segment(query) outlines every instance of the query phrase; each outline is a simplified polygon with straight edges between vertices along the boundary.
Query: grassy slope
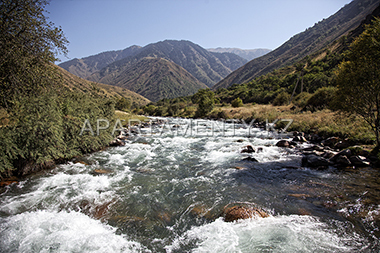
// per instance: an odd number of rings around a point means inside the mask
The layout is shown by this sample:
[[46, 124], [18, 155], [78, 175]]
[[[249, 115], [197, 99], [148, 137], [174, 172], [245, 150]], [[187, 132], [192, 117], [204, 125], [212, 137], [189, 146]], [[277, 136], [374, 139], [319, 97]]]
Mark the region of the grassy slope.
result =
[[104, 84], [92, 82], [81, 78], [76, 76], [61, 68], [57, 66], [64, 80], [64, 85], [71, 90], [76, 90], [85, 93], [95, 93], [102, 96], [112, 98], [118, 98], [122, 97], [129, 98], [132, 102], [136, 102], [139, 105], [147, 105], [150, 101], [146, 98], [140, 95], [125, 88]]
[[123, 87], [134, 91], [153, 101], [157, 101], [161, 99], [190, 95], [202, 88], [207, 88], [207, 86], [203, 84], [193, 77], [188, 71], [176, 64], [163, 58], [158, 58], [146, 57], [139, 60], [139, 61], [118, 73], [113, 72], [99, 80], [102, 82], [111, 83], [116, 86]]

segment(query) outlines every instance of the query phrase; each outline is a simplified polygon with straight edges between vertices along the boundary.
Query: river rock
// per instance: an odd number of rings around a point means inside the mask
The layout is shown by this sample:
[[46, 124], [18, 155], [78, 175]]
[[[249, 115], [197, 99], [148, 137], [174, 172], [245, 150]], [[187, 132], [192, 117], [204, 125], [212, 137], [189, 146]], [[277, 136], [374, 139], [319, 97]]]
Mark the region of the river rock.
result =
[[351, 164], [351, 162], [346, 155], [341, 155], [336, 159], [336, 163], [339, 165], [344, 166], [350, 166]]
[[359, 167], [366, 167], [370, 165], [370, 163], [371, 162], [367, 161], [366, 157], [360, 156], [351, 156], [349, 159], [352, 164]]
[[111, 171], [103, 169], [96, 169], [91, 173], [96, 176], [96, 175], [100, 175], [107, 174], [111, 173]]
[[347, 158], [351, 156], [352, 154], [351, 150], [350, 149], [346, 149], [344, 150], [343, 150], [339, 152], [330, 159], [330, 160], [334, 162], [341, 156], [346, 156]]
[[348, 148], [349, 146], [350, 148], [350, 142], [346, 139], [347, 140], [339, 141], [334, 145], [335, 150], [336, 149], [340, 149], [339, 150]]
[[248, 146], [245, 146], [241, 152], [242, 153], [254, 153], [257, 151], [250, 145], [246, 145]]
[[241, 219], [246, 219], [258, 217], [264, 218], [269, 216], [267, 213], [260, 209], [253, 207], [240, 205], [236, 205], [226, 209], [223, 211], [224, 221], [229, 222], [235, 221]]
[[125, 146], [125, 142], [123, 140], [117, 139], [113, 139], [115, 140], [111, 141], [109, 145], [112, 147], [121, 146]]
[[313, 168], [327, 166], [328, 166], [332, 164], [326, 159], [322, 157], [318, 156], [314, 154], [309, 154], [311, 155], [305, 155], [302, 159], [302, 166], [307, 167], [311, 167]]
[[258, 162], [258, 160], [253, 157], [247, 157], [243, 159], [243, 161], [256, 162]]
[[290, 145], [289, 141], [285, 140], [281, 140], [277, 142], [276, 145], [278, 147], [289, 147]]
[[295, 142], [307, 142], [306, 138], [303, 136], [295, 136], [292, 141]]
[[337, 153], [333, 151], [327, 150], [323, 153], [322, 157], [326, 159], [330, 159], [336, 155]]
[[16, 183], [17, 185], [18, 181], [19, 183], [18, 178], [14, 177], [9, 177], [11, 178], [2, 179], [4, 180], [0, 181], [0, 188], [3, 187]]
[[323, 141], [322, 140], [322, 144], [325, 146], [334, 147], [334, 146], [339, 140], [339, 138], [337, 137], [331, 137], [327, 139]]

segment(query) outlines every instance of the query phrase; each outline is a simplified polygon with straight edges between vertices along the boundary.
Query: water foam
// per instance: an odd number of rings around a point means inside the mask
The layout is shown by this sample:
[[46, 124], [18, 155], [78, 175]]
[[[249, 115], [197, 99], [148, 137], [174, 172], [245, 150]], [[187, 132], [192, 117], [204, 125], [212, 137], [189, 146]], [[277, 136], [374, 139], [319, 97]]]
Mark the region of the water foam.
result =
[[330, 228], [326, 224], [311, 216], [286, 215], [280, 216], [247, 220], [243, 220], [232, 223], [226, 223], [220, 218], [209, 224], [198, 227], [194, 227], [175, 240], [172, 245], [166, 247], [167, 252], [174, 252], [180, 249], [196, 247], [191, 252], [296, 252], [351, 252], [360, 246], [360, 238], [355, 235], [348, 236], [343, 234], [339, 235], [336, 229]]
[[109, 253], [114, 252], [139, 252], [146, 251], [139, 243], [131, 241], [120, 235], [115, 234], [115, 228], [101, 223], [100, 221], [94, 220], [81, 213], [75, 212], [51, 212], [42, 210], [34, 212], [27, 212], [2, 220], [0, 228], [0, 251], [5, 252], [105, 252]]

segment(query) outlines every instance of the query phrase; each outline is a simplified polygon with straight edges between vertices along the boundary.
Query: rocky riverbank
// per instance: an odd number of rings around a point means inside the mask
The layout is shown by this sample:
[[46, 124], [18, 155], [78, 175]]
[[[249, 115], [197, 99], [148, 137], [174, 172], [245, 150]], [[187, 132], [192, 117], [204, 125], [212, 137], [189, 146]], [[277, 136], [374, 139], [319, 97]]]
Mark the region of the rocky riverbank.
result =
[[357, 145], [347, 139], [342, 139], [338, 137], [331, 137], [324, 139], [317, 135], [305, 135], [304, 133], [294, 132], [292, 140], [280, 140], [275, 146], [287, 148], [297, 148], [299, 143], [309, 143], [310, 145], [305, 148], [299, 148], [299, 150], [302, 154], [302, 166], [313, 168], [320, 170], [326, 169], [330, 166], [341, 168], [345, 168], [349, 167], [353, 168], [368, 167], [368, 166], [375, 167], [379, 167], [379, 160], [377, 156], [369, 151], [365, 150], [362, 146]]

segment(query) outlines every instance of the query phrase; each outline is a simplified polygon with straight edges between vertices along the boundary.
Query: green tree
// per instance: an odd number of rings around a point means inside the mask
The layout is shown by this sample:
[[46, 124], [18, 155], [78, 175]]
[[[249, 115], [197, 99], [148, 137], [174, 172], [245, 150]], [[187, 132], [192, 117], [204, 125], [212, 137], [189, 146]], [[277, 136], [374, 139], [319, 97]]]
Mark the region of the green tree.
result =
[[129, 99], [123, 97], [118, 100], [117, 101], [115, 105], [115, 109], [120, 110], [129, 109], [131, 105], [131, 103]]
[[375, 134], [376, 138], [377, 146], [380, 147], [380, 19], [375, 19], [372, 25], [367, 26], [364, 32], [350, 45], [350, 49], [347, 53], [347, 60], [341, 63], [337, 72], [336, 80], [338, 89], [336, 99], [338, 107], [342, 110], [360, 115], [369, 125]]
[[275, 106], [279, 106], [283, 105], [288, 104], [291, 96], [286, 92], [285, 91], [280, 93], [279, 93], [273, 101], [272, 104]]
[[214, 92], [213, 92], [209, 89], [202, 89], [192, 96], [192, 102], [196, 104], [198, 104], [198, 108], [196, 112], [196, 117], [203, 117], [205, 116], [213, 110], [214, 106], [217, 101], [217, 99], [215, 96]]
[[235, 99], [231, 102], [232, 107], [236, 107], [234, 108], [238, 107], [242, 107], [243, 106], [243, 102], [239, 97]]
[[14, 96], [18, 96], [22, 93], [36, 94], [41, 86], [51, 85], [56, 76], [52, 63], [56, 60], [55, 55], [59, 53], [67, 53], [66, 46], [68, 42], [60, 28], [55, 27], [52, 23], [47, 21], [44, 15], [44, 8], [48, 2], [44, 0], [2, 0], [0, 3], [0, 95], [1, 99], [0, 106], [8, 107]]

